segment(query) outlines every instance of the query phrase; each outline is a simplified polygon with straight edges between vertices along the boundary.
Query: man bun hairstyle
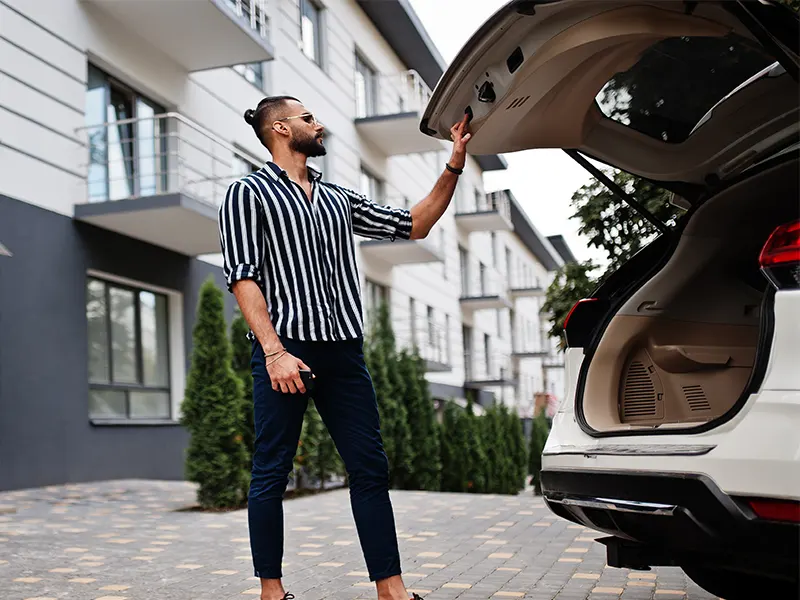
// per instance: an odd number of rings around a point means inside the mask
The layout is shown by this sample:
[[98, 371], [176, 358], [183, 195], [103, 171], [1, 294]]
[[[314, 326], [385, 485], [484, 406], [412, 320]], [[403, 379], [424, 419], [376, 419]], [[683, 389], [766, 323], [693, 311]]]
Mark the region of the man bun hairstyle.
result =
[[274, 120], [287, 101], [293, 100], [299, 102], [298, 98], [283, 95], [285, 96], [273, 96], [263, 98], [258, 104], [255, 110], [251, 109], [247, 109], [244, 113], [244, 119], [246, 123], [252, 127], [260, 142], [267, 147], [267, 137], [264, 131], [265, 124]]

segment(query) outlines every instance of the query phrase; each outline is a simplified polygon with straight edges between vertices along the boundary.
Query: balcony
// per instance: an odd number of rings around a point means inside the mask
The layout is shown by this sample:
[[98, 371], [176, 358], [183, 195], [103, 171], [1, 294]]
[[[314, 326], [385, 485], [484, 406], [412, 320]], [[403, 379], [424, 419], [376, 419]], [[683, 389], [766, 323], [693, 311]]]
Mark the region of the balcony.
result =
[[509, 189], [486, 194], [482, 196], [468, 197], [460, 196], [457, 202], [455, 218], [457, 226], [469, 233], [481, 231], [485, 232], [498, 231], [510, 231], [514, 229], [511, 219], [511, 198]]
[[478, 388], [515, 386], [517, 382], [510, 355], [492, 353], [488, 355], [483, 351], [464, 353], [465, 377], [464, 388]]
[[512, 358], [516, 360], [535, 358], [545, 358], [550, 356], [550, 350], [542, 348], [536, 344], [530, 343], [519, 343], [514, 345], [512, 353]]
[[395, 329], [395, 338], [398, 349], [405, 349], [410, 351], [415, 347], [425, 363], [427, 372], [446, 372], [452, 370], [452, 362], [450, 352], [450, 346], [447, 330], [441, 324], [429, 322], [419, 316], [412, 322], [403, 324]]
[[386, 156], [391, 156], [440, 151], [446, 147], [444, 142], [425, 135], [419, 131], [419, 121], [431, 95], [431, 91], [416, 71], [411, 70], [394, 74], [382, 74], [366, 75], [359, 73], [356, 79], [356, 112], [355, 125], [360, 135], [367, 141], [378, 148]]
[[[440, 263], [444, 261], [444, 251], [440, 238], [427, 237], [422, 239], [408, 240], [398, 239], [392, 240], [378, 240], [366, 239], [361, 241], [359, 245], [364, 257], [377, 259], [393, 267], [399, 266], [430, 263]], [[393, 206], [399, 206], [403, 203], [390, 201], [386, 203]]]
[[86, 3], [94, 5], [150, 44], [191, 72], [246, 63], [268, 61], [274, 58], [275, 52], [269, 40], [266, 0], [196, 0], [189, 2], [182, 0], [82, 0]]
[[509, 277], [509, 292], [512, 299], [523, 298], [534, 298], [546, 296], [546, 290], [542, 287], [539, 279], [531, 274], [526, 272], [512, 272]]
[[247, 173], [247, 164], [259, 165], [261, 161], [238, 150], [197, 124], [177, 113], [168, 113], [144, 118], [123, 120], [80, 128], [77, 133], [85, 142], [86, 154], [81, 163], [87, 179], [80, 187], [80, 199], [73, 209], [75, 219], [189, 256], [220, 252], [217, 216], [219, 204], [231, 182]]
[[471, 262], [461, 265], [461, 292], [459, 300], [463, 312], [482, 310], [512, 308], [512, 302], [508, 294], [506, 282], [499, 272], [479, 262]]
[[542, 366], [545, 369], [563, 369], [565, 366], [564, 358], [564, 354], [553, 350], [551, 350], [547, 355], [544, 360]]

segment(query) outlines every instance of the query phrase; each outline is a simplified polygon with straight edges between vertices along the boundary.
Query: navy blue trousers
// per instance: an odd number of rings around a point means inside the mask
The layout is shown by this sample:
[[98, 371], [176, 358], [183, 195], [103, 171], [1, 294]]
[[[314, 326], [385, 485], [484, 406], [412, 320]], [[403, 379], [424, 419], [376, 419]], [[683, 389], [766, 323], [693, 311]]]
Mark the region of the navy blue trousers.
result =
[[[289, 353], [303, 360], [316, 375], [314, 392], [310, 394], [344, 462], [349, 478], [351, 507], [371, 581], [401, 574], [401, 568], [393, 512], [389, 494], [388, 460], [383, 447], [375, 391], [363, 357], [363, 339], [328, 342], [297, 341], [280, 337]], [[256, 342], [253, 346], [252, 358], [254, 417], [256, 438], [248, 503], [250, 540], [256, 578], [281, 578], [284, 537], [283, 497], [293, 465], [309, 394], [286, 394], [272, 390], [261, 345]]]

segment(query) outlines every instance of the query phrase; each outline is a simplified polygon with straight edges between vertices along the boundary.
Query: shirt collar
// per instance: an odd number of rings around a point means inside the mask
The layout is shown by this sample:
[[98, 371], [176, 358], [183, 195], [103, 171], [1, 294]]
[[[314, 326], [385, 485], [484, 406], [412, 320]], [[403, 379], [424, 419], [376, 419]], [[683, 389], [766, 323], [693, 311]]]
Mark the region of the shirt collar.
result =
[[[265, 171], [275, 182], [283, 178], [288, 179], [288, 175], [285, 170], [280, 167], [276, 164], [270, 161], [267, 161]], [[307, 164], [309, 179], [312, 182], [316, 182], [320, 181], [322, 177], [322, 172]]]

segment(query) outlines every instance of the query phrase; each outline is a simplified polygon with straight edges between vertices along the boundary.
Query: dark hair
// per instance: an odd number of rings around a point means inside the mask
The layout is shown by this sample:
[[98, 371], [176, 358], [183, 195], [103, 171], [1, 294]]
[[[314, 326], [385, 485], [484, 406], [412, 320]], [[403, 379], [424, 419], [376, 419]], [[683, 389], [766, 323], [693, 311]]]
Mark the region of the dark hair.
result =
[[256, 135], [263, 145], [267, 147], [266, 138], [263, 134], [264, 123], [272, 120], [276, 112], [286, 101], [293, 100], [299, 102], [297, 98], [290, 96], [273, 96], [263, 98], [258, 104], [256, 109], [247, 109], [244, 113], [244, 119], [253, 129]]

